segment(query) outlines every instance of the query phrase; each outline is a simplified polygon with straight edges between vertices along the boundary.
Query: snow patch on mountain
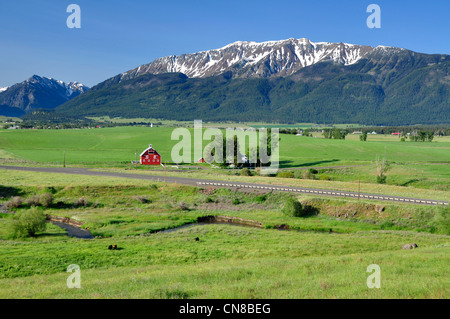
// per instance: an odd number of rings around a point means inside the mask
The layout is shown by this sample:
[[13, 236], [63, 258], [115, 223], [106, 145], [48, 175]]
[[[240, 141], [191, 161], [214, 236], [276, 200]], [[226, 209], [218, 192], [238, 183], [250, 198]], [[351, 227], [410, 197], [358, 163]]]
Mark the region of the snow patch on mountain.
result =
[[33, 76], [26, 80], [25, 83], [35, 84], [45, 86], [48, 88], [57, 90], [61, 88], [65, 90], [65, 94], [69, 99], [74, 93], [78, 95], [79, 94], [86, 92], [89, 88], [78, 82], [72, 82], [66, 83], [60, 80], [56, 80], [52, 78], [42, 77], [37, 75], [33, 75]]
[[208, 50], [190, 54], [185, 54], [177, 56], [173, 55], [156, 59], [150, 63], [140, 66], [132, 70], [120, 74], [120, 81], [133, 78], [142, 74], [149, 73], [156, 74], [178, 72], [182, 73], [192, 78], [202, 78], [219, 75], [230, 70], [234, 77], [248, 78], [253, 77], [265, 77], [288, 76], [296, 72], [300, 69], [321, 62], [328, 61], [339, 64], [348, 65], [354, 64], [375, 50], [373, 47], [345, 43], [313, 42], [305, 38], [297, 39], [291, 38], [285, 40], [260, 42], [248, 41], [238, 41], [224, 46], [218, 49]]

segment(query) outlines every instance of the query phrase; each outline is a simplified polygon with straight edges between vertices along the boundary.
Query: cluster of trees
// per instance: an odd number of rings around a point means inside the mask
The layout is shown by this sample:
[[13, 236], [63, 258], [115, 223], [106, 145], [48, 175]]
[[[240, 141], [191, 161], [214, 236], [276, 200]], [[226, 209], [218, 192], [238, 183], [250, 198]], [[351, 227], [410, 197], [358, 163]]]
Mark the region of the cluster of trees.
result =
[[356, 131], [369, 132], [375, 132], [378, 134], [390, 134], [398, 132], [401, 132], [404, 137], [408, 133], [412, 134], [417, 131], [434, 132], [434, 136], [450, 136], [450, 125], [446, 124], [441, 125], [423, 125], [401, 126], [366, 126], [362, 127], [354, 126], [356, 127], [347, 128], [352, 132]]
[[[209, 163], [213, 163], [219, 166], [224, 167], [232, 165], [239, 168], [253, 166], [270, 166], [270, 158], [272, 154], [272, 147], [279, 147], [275, 139], [273, 144], [272, 141], [272, 132], [270, 128], [267, 129], [266, 144], [266, 152], [267, 158], [260, 158], [260, 145], [265, 145], [258, 142], [265, 136], [259, 135], [258, 137], [258, 141], [256, 148], [251, 148], [247, 144], [244, 150], [240, 143], [240, 139], [235, 135], [227, 139], [225, 135], [223, 137], [220, 146], [220, 142], [216, 140], [212, 145], [210, 145], [206, 151], [207, 154], [205, 160]], [[222, 160], [221, 162], [216, 161], [216, 152], [221, 150]], [[233, 159], [227, 157], [227, 150], [233, 150]], [[247, 159], [247, 162], [243, 161], [243, 157]], [[256, 163], [252, 160], [256, 157]]]
[[360, 136], [360, 141], [367, 141], [367, 135], [368, 135], [367, 131], [364, 131]]
[[292, 129], [287, 128], [283, 128], [279, 130], [280, 135], [281, 134], [288, 134], [295, 135], [300, 134], [303, 136], [311, 137], [313, 135], [309, 132], [311, 131], [308, 129], [303, 130], [299, 128], [290, 128]]
[[409, 137], [411, 141], [415, 141], [415, 142], [419, 141], [423, 142], [427, 141], [431, 143], [434, 138], [434, 132], [427, 132], [423, 131], [419, 130], [421, 131], [416, 131], [411, 134], [410, 135]]
[[325, 129], [323, 132], [324, 137], [328, 139], [345, 139], [346, 135], [348, 135], [349, 132], [348, 129], [344, 130], [336, 129], [338, 128], [334, 128], [332, 129]]

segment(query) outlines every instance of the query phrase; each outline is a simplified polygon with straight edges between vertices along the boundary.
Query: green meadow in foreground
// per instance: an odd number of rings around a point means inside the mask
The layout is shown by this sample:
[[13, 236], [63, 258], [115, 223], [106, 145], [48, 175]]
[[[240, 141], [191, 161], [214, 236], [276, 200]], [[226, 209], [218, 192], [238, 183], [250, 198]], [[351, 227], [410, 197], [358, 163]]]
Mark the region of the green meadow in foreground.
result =
[[[95, 239], [80, 239], [68, 237], [63, 229], [51, 224], [34, 238], [10, 238], [8, 226], [13, 214], [0, 213], [0, 298], [449, 298], [449, 276], [450, 222], [448, 208], [385, 203], [309, 197], [297, 197], [304, 207], [314, 207], [306, 217], [286, 216], [281, 209], [291, 195], [274, 193], [246, 193], [217, 188], [200, 188], [115, 178], [20, 172], [10, 171], [0, 184], [0, 205], [8, 206], [14, 197], [21, 197], [22, 203], [9, 209], [18, 214], [29, 210], [28, 199], [41, 194], [51, 194], [52, 202], [38, 207], [44, 214], [67, 217], [84, 223], [83, 228], [89, 227]], [[223, 224], [194, 225], [169, 232], [158, 232], [196, 221], [198, 217], [211, 215], [238, 218], [260, 222], [263, 228], [257, 228]], [[81, 289], [70, 289], [66, 287], [67, 267], [75, 263], [81, 267]], [[381, 289], [368, 289], [367, 284], [367, 266], [378, 264], [381, 270]], [[419, 247], [413, 250], [401, 250], [403, 244], [417, 243]], [[118, 245], [118, 250], [109, 250], [108, 245]]]

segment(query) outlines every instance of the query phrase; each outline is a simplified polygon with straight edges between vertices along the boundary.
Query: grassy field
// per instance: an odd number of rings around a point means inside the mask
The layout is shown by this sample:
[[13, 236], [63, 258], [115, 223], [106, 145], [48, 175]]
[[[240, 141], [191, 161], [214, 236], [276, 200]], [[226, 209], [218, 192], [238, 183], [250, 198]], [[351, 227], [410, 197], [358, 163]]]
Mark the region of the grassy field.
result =
[[[62, 229], [52, 225], [33, 239], [8, 239], [8, 221], [12, 218], [12, 214], [0, 214], [0, 298], [115, 298], [449, 298], [448, 268], [450, 241], [448, 221], [436, 228], [436, 216], [449, 215], [442, 207], [398, 205], [384, 205], [381, 213], [374, 211], [374, 203], [303, 197], [297, 197], [305, 205], [310, 204], [320, 208], [318, 213], [308, 217], [292, 217], [284, 215], [280, 210], [289, 195], [277, 194], [242, 193], [224, 189], [208, 189], [124, 179], [91, 177], [60, 174], [11, 172], [2, 181], [0, 204], [9, 201], [12, 196], [21, 196], [24, 200], [37, 194], [51, 193], [55, 205], [39, 208], [47, 214], [68, 217], [85, 223], [96, 237], [92, 240], [69, 238]], [[155, 232], [189, 223], [204, 215], [221, 215], [254, 220], [263, 223], [263, 228], [214, 224], [193, 226], [168, 233]], [[68, 289], [66, 267], [71, 264], [77, 264], [81, 267], [82, 289]], [[366, 267], [371, 264], [379, 264], [382, 272], [381, 289], [368, 289]], [[401, 250], [401, 245], [416, 242], [420, 247], [410, 251]], [[73, 205], [82, 196], [89, 204], [80, 208]], [[284, 225], [304, 231], [272, 229], [277, 225]], [[30, 208], [25, 204], [13, 210], [18, 214]], [[115, 243], [120, 249], [112, 252], [106, 248]]]
[[[397, 136], [370, 135], [367, 142], [360, 142], [358, 135], [349, 135], [346, 140], [334, 140], [288, 135], [281, 135], [280, 146], [280, 167], [286, 170], [310, 167], [336, 167], [320, 171], [316, 178], [322, 180], [325, 186], [327, 181], [331, 181], [372, 184], [376, 183], [376, 171], [375, 160], [377, 155], [386, 157], [391, 164], [391, 169], [387, 174], [387, 185], [401, 186], [400, 192], [411, 192], [417, 188], [421, 192], [425, 189], [448, 192], [450, 188], [450, 137], [436, 137], [432, 143], [410, 142], [400, 142]], [[115, 128], [79, 129], [71, 130], [0, 130], [0, 164], [15, 165], [39, 165], [62, 166], [64, 161], [70, 166], [106, 167], [126, 169], [132, 167], [131, 163], [149, 143], [162, 155], [162, 161], [170, 164], [172, 147], [179, 142], [170, 140], [173, 128], [163, 127], [117, 127]], [[194, 173], [199, 177], [210, 178], [210, 175], [221, 175], [221, 178], [228, 178], [230, 171], [203, 171]], [[193, 163], [200, 168], [209, 168], [206, 164], [195, 164], [196, 159], [192, 158]], [[138, 167], [145, 170], [152, 170], [156, 167]], [[341, 168], [334, 166], [351, 166]]]
[[[0, 211], [19, 196], [22, 203], [10, 213], [0, 213], [0, 298], [449, 298], [450, 208], [322, 197], [296, 196], [299, 201], [312, 212], [305, 217], [288, 216], [281, 211], [291, 195], [283, 193], [238, 192], [226, 189], [199, 188], [133, 179], [0, 170]], [[436, 138], [433, 143], [401, 142], [393, 136], [369, 136], [368, 142], [360, 142], [357, 136], [350, 136], [345, 140], [327, 140], [321, 138], [281, 135], [280, 146], [282, 173], [295, 173], [306, 167], [320, 167], [314, 179], [258, 176], [240, 176], [240, 170], [213, 169], [204, 163], [193, 169], [186, 165], [177, 171], [168, 171], [166, 176], [177, 176], [346, 190], [403, 196], [450, 200], [449, 138]], [[178, 142], [171, 140], [172, 127], [119, 127], [76, 130], [0, 130], [0, 165], [62, 166], [64, 151], [67, 166], [86, 166], [94, 169], [141, 174], [163, 174], [161, 167], [135, 167], [130, 162], [150, 143], [170, 162], [171, 147]], [[81, 222], [96, 238], [87, 240], [68, 237], [65, 230], [51, 224], [35, 238], [11, 238], [10, 224], [14, 216], [31, 209], [28, 200], [42, 194], [51, 194], [53, 204], [37, 207], [45, 214], [65, 217]], [[202, 216], [224, 216], [259, 222], [263, 228], [256, 228], [223, 224], [194, 224]], [[374, 161], [377, 154], [392, 162], [386, 185], [377, 184]], [[75, 263], [81, 267], [82, 289], [67, 289], [67, 266]], [[381, 289], [368, 289], [366, 267], [372, 264], [379, 265], [382, 273]], [[401, 250], [403, 244], [418, 243], [416, 250]], [[107, 250], [111, 244], [118, 244], [119, 250]], [[176, 228], [193, 223], [190, 227]]]
[[[62, 162], [64, 150], [66, 150], [66, 163], [72, 164], [93, 163], [127, 163], [135, 159], [135, 151], [139, 153], [151, 143], [167, 162], [171, 162], [171, 151], [177, 140], [171, 141], [172, 128], [160, 127], [116, 127], [108, 128], [61, 130], [0, 130], [0, 149], [14, 154], [17, 158], [37, 162]], [[437, 138], [431, 143], [409, 142], [400, 142], [397, 137], [385, 136], [369, 137], [368, 142], [361, 142], [352, 137], [347, 140], [333, 140], [287, 135], [280, 135], [280, 155], [281, 167], [314, 166], [326, 166], [375, 161], [376, 155], [382, 156], [386, 153], [387, 159], [392, 162], [412, 163], [437, 162], [450, 163], [448, 155], [450, 151], [450, 137]]]

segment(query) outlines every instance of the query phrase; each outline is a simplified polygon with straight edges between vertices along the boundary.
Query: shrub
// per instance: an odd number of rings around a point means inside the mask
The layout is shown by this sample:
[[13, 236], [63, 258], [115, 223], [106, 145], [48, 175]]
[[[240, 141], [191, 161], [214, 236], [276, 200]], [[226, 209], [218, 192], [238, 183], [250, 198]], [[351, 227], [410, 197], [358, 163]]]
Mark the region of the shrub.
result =
[[190, 210], [188, 205], [184, 202], [181, 202], [178, 206], [180, 210], [187, 211], [189, 211]]
[[35, 195], [33, 196], [32, 196], [26, 199], [25, 203], [29, 206], [31, 207], [32, 206], [39, 206], [40, 204], [40, 202], [39, 195]]
[[291, 171], [281, 171], [279, 172], [278, 172], [276, 176], [282, 178], [294, 178], [294, 173]]
[[303, 204], [302, 207], [301, 217], [314, 216], [319, 214], [319, 210], [315, 207], [310, 205], [307, 205]]
[[135, 199], [140, 202], [144, 204], [148, 203], [152, 203], [152, 200], [150, 199], [146, 196], [135, 196]]
[[233, 205], [237, 205], [241, 203], [239, 199], [238, 198], [234, 198], [232, 202]]
[[39, 232], [45, 231], [46, 227], [46, 217], [41, 211], [36, 208], [32, 208], [28, 210], [15, 215], [11, 220], [10, 229], [10, 233], [11, 237], [15, 238], [28, 237], [26, 236], [34, 237], [38, 231]]
[[209, 197], [206, 197], [205, 201], [206, 203], [210, 203], [215, 202], [213, 198], [212, 200], [212, 198], [208, 196]]
[[385, 184], [386, 182], [386, 175], [381, 175], [383, 176], [377, 176], [377, 183], [381, 184]]
[[240, 175], [243, 176], [252, 176], [252, 175], [251, 171], [247, 168], [243, 168], [242, 170], [241, 168]]
[[447, 208], [441, 208], [435, 215], [430, 224], [433, 228], [434, 228], [435, 232], [447, 235], [450, 235], [450, 208], [446, 207]]
[[301, 179], [302, 179], [302, 174], [303, 174], [302, 170], [296, 170], [294, 173], [294, 178]]
[[302, 175], [302, 178], [305, 179], [312, 179], [312, 180], [316, 179], [316, 176], [309, 170], [305, 170]]
[[82, 197], [78, 199], [74, 202], [74, 206], [77, 207], [84, 207], [88, 206], [88, 200], [84, 197]]
[[45, 193], [40, 195], [39, 196], [39, 204], [44, 207], [48, 207], [52, 206], [53, 202], [53, 195], [50, 193]]
[[319, 178], [321, 180], [332, 180], [332, 178], [328, 175], [320, 175]]
[[267, 197], [267, 195], [265, 194], [263, 195], [258, 196], [255, 198], [255, 202], [260, 203], [262, 203], [266, 201]]
[[309, 171], [310, 172], [313, 174], [317, 174], [318, 172], [316, 169], [310, 168]]
[[284, 204], [282, 210], [283, 214], [294, 217], [301, 217], [303, 213], [303, 211], [302, 206], [300, 202], [292, 198], [288, 198]]
[[5, 203], [5, 207], [8, 209], [15, 208], [17, 208], [21, 206], [23, 202], [22, 198], [19, 196], [15, 196], [9, 201]]

